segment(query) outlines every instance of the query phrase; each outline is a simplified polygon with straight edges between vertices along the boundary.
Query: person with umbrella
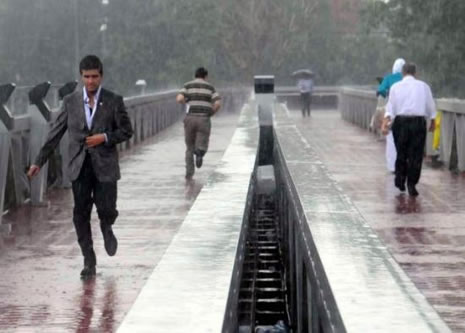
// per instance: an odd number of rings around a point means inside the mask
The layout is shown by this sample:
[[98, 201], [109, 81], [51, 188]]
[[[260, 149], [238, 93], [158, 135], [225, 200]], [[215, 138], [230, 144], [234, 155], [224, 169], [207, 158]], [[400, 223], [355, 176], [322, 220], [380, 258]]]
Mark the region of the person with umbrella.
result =
[[307, 113], [307, 116], [310, 116], [310, 109], [313, 89], [314, 85], [313, 80], [314, 73], [310, 70], [307, 69], [295, 71], [292, 75], [298, 79], [297, 84], [300, 93], [302, 105], [302, 114], [304, 118]]

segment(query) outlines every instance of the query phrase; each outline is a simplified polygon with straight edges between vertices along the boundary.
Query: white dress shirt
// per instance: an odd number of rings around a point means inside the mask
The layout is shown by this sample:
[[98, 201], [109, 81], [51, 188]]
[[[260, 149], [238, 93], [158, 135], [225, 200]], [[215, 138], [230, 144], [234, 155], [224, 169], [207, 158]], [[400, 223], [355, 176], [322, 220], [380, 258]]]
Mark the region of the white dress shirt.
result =
[[84, 86], [83, 89], [84, 109], [86, 117], [86, 122], [89, 129], [91, 129], [93, 119], [97, 111], [98, 107], [99, 100], [101, 89], [101, 85], [94, 96], [94, 107], [92, 111], [90, 105], [90, 100], [87, 94], [86, 88]]
[[436, 116], [436, 109], [435, 104], [430, 87], [425, 82], [416, 79], [410, 75], [406, 75], [403, 79], [392, 86], [390, 90], [388, 102], [386, 108], [385, 117], [389, 117], [393, 119], [397, 116], [422, 116], [428, 119], [434, 119]]
[[[92, 125], [93, 119], [97, 111], [98, 107], [102, 105], [103, 104], [99, 101], [101, 89], [100, 85], [97, 91], [97, 92], [94, 96], [94, 106], [93, 110], [91, 109], [90, 104], [90, 100], [86, 90], [84, 86], [83, 88], [84, 110], [86, 118], [86, 121], [88, 129], [91, 129]], [[105, 142], [108, 142], [108, 138], [106, 133], [101, 133], [103, 134], [105, 138]]]

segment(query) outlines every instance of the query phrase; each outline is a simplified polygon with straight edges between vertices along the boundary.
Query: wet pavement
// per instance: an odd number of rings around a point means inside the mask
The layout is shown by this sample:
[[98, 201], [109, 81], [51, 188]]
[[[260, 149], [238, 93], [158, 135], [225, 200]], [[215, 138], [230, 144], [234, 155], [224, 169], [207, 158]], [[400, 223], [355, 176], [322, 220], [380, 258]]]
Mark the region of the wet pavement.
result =
[[71, 220], [72, 206], [71, 190], [57, 189], [49, 191], [45, 205], [41, 207], [24, 206], [8, 213], [3, 219], [3, 224], [9, 224], [12, 230], [10, 235], [0, 239], [0, 332], [113, 332], [117, 329], [153, 270], [159, 261], [184, 220], [197, 195], [221, 158], [235, 130], [239, 112], [234, 114], [224, 112], [213, 119], [212, 132], [209, 151], [205, 158], [202, 168], [197, 170], [192, 183], [186, 184], [184, 177], [184, 143], [182, 122], [177, 123], [153, 138], [123, 154], [120, 160], [122, 177], [118, 185], [118, 209], [120, 214], [113, 229], [120, 243], [116, 257], [107, 257], [94, 209], [92, 219], [92, 228], [98, 265], [96, 278], [88, 281], [81, 281], [79, 275], [82, 265], [82, 259]]
[[[108, 257], [105, 252], [97, 221], [93, 212], [93, 231], [98, 263], [96, 279], [84, 282], [79, 279], [82, 262], [71, 221], [72, 199], [70, 190], [58, 189], [49, 191], [46, 207], [24, 207], [10, 212], [3, 219], [4, 224], [10, 223], [12, 230], [10, 237], [0, 238], [0, 332], [112, 332], [116, 330], [181, 225], [196, 196], [222, 156], [234, 131], [238, 115], [225, 114], [214, 119], [210, 150], [201, 169], [196, 174], [194, 183], [186, 186], [184, 179], [184, 149], [182, 124], [178, 123], [141, 145], [124, 154], [121, 159], [122, 179], [119, 183], [118, 207], [120, 214], [114, 229], [119, 241], [119, 248], [116, 257]], [[418, 288], [455, 332], [465, 332], [465, 195], [465, 176], [450, 173], [446, 168], [434, 169], [425, 163], [418, 188], [420, 195], [416, 199], [400, 193], [393, 185], [393, 176], [386, 171], [384, 159], [384, 143], [368, 132], [342, 120], [336, 111], [316, 111], [308, 118], [302, 119], [300, 112], [291, 111], [290, 115], [336, 181], [350, 198], [363, 217], [377, 233]]]
[[454, 332], [465, 332], [465, 255], [465, 176], [453, 174], [445, 168], [434, 169], [425, 163], [417, 190], [421, 193], [416, 199], [401, 193], [393, 185], [394, 176], [386, 170], [384, 156], [384, 143], [368, 132], [342, 120], [337, 111], [323, 111], [315, 110], [311, 117], [302, 119], [300, 111], [289, 111], [290, 117], [295, 120], [300, 131], [315, 150], [335, 181], [350, 198], [362, 216], [386, 244], [389, 250], [418, 288], [426, 297]]

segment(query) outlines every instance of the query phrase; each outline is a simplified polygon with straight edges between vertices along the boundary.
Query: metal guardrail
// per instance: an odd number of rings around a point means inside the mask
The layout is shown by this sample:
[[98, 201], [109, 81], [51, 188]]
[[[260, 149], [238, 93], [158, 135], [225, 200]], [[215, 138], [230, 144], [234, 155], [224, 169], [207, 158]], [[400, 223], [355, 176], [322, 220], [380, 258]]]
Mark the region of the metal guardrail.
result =
[[[45, 140], [51, 125], [58, 115], [60, 107], [50, 108], [47, 102], [47, 94], [52, 86], [49, 82], [45, 82], [28, 90], [29, 102], [35, 105], [28, 105], [26, 110], [14, 113], [9, 110], [9, 98], [14, 94], [15, 86], [11, 84], [0, 86], [0, 225], [2, 212], [10, 208], [22, 204], [29, 199], [34, 204], [41, 204], [46, 189], [51, 185], [65, 187], [70, 185], [66, 171], [68, 158], [67, 153], [67, 133], [63, 138], [58, 148], [47, 164], [43, 167], [41, 173], [30, 182], [26, 176], [25, 170], [38, 153]], [[130, 140], [119, 145], [119, 150], [124, 150], [156, 134], [181, 118], [184, 113], [183, 108], [175, 102], [176, 90], [134, 97], [125, 98], [125, 102], [134, 130], [134, 135]], [[237, 89], [226, 89], [219, 91], [223, 96], [223, 104], [226, 109], [237, 102], [235, 96], [239, 94], [245, 95], [245, 90]], [[60, 89], [56, 87], [52, 90], [61, 95], [72, 92], [77, 85], [70, 83]]]
[[361, 90], [350, 88], [341, 87], [339, 95], [339, 108], [342, 118], [363, 128], [369, 130], [371, 119], [375, 112], [377, 103], [376, 95], [374, 91]]
[[[440, 137], [439, 158], [452, 169], [457, 169], [462, 172], [465, 171], [465, 101], [454, 99], [436, 99], [437, 110], [442, 112], [442, 117], [440, 127]], [[371, 119], [375, 111], [377, 102], [375, 91], [341, 87], [339, 95], [339, 108], [342, 118], [365, 129], [369, 129]], [[434, 153], [431, 147], [432, 137], [429, 132], [427, 142], [427, 154], [431, 155]]]
[[438, 110], [442, 111], [440, 143], [439, 156], [440, 160], [445, 162], [452, 169], [457, 169], [462, 172], [465, 171], [465, 100], [447, 99], [437, 99], [436, 101]]
[[[332, 109], [337, 108], [339, 89], [339, 87], [331, 86], [316, 86], [312, 94], [312, 108], [328, 108]], [[279, 102], [285, 102], [290, 109], [296, 109], [300, 110], [301, 106], [300, 93], [297, 87], [293, 86], [283, 86], [275, 88], [275, 93], [276, 97]]]

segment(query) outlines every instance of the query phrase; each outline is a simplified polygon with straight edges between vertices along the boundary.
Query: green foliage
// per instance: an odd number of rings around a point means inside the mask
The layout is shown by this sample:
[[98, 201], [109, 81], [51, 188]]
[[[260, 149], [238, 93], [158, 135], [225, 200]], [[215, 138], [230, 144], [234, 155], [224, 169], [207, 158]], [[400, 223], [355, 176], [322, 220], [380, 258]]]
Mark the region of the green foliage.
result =
[[[395, 58], [402, 57], [417, 62], [422, 77], [432, 82], [435, 92], [459, 94], [464, 82], [460, 75], [464, 65], [461, 59], [465, 47], [464, 38], [465, 0], [391, 0], [387, 2], [379, 0], [359, 0], [363, 3], [359, 25], [354, 28], [332, 18], [331, 7], [332, 0], [147, 0], [110, 0], [106, 6], [95, 0], [1, 0], [0, 6], [0, 82], [15, 82], [19, 85], [36, 84], [45, 80], [61, 83], [78, 78], [77, 63], [80, 57], [90, 53], [99, 55], [104, 61], [106, 85], [126, 95], [136, 92], [135, 82], [139, 79], [146, 79], [149, 90], [160, 90], [179, 87], [185, 81], [191, 79], [196, 66], [207, 66], [211, 79], [216, 85], [251, 84], [253, 74], [275, 74], [278, 84], [296, 84], [290, 75], [295, 69], [310, 68], [316, 73], [316, 84], [364, 84], [375, 85], [375, 77], [388, 73]], [[357, 1], [345, 1], [343, 5], [348, 6]], [[106, 24], [106, 29], [101, 30], [102, 24]]]
[[[202, 65], [209, 69], [211, 80], [218, 84], [225, 85], [251, 83], [253, 75], [263, 73], [275, 74], [281, 82], [295, 84], [289, 74], [296, 69], [310, 67], [316, 72], [321, 83], [336, 82], [341, 75], [328, 60], [328, 55], [336, 61], [340, 36], [335, 34], [329, 9], [329, 0], [239, 0], [235, 1], [225, 0], [140, 0], [136, 2], [124, 0], [109, 0], [109, 5], [105, 6], [94, 0], [3, 0], [0, 6], [0, 38], [3, 47], [0, 52], [2, 68], [0, 80], [4, 82], [11, 81], [27, 86], [47, 79], [58, 84], [78, 77], [77, 64], [79, 58], [89, 53], [98, 54], [104, 61], [106, 85], [127, 95], [136, 90], [133, 84], [139, 79], [145, 79], [153, 90], [177, 87], [183, 82], [191, 78], [196, 67]], [[105, 22], [108, 29], [101, 31], [101, 26]]]
[[446, 96], [465, 97], [463, 90], [465, 80], [462, 74], [465, 69], [465, 63], [461, 60], [465, 50], [465, 2], [461, 0], [437, 0], [433, 1], [415, 0], [391, 0], [387, 3], [377, 0], [367, 9], [367, 15], [378, 16], [377, 27], [384, 26], [388, 32], [388, 41], [392, 47], [400, 53], [409, 61], [415, 62], [418, 66], [419, 76], [432, 84], [436, 96]]

